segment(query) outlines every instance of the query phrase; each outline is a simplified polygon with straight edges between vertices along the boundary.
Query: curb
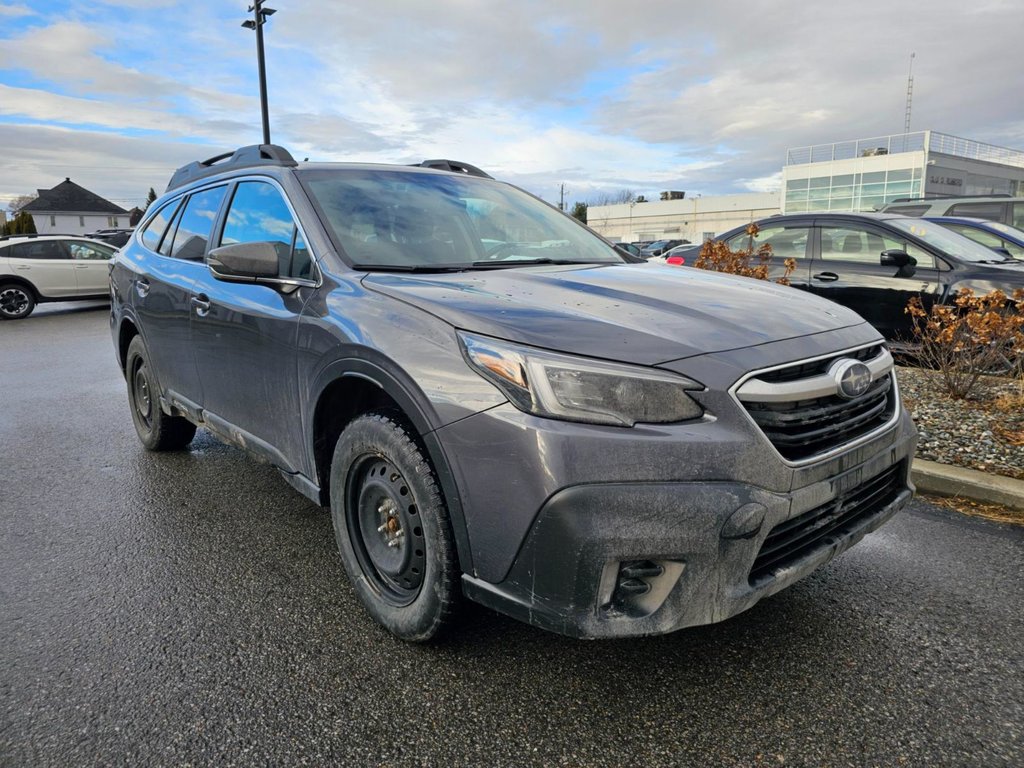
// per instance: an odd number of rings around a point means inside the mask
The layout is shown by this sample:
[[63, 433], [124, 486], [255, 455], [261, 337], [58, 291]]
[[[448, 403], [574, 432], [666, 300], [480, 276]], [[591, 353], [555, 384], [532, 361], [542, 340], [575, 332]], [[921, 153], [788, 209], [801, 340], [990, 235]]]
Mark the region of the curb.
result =
[[912, 479], [917, 487], [918, 492], [950, 497], [958, 497], [981, 503], [996, 504], [1024, 511], [1024, 481], [915, 458], [912, 465]]

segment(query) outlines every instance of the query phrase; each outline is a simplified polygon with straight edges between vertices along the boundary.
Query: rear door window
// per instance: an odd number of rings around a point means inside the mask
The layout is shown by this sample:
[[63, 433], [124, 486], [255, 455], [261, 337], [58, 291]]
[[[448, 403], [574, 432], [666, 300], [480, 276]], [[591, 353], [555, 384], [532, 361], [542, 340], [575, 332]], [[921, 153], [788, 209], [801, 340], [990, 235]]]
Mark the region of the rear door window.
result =
[[204, 258], [214, 223], [226, 190], [226, 184], [192, 194], [188, 199], [175, 230], [169, 254], [173, 258], [192, 261], [200, 261]]
[[756, 251], [761, 245], [766, 243], [772, 247], [772, 256], [781, 259], [793, 258], [798, 259], [806, 258], [810, 230], [810, 226], [765, 226], [759, 230], [758, 234], [753, 238], [745, 232], [730, 238], [727, 243], [731, 249], [736, 250], [751, 247]]
[[17, 259], [44, 260], [66, 260], [71, 258], [63, 242], [54, 240], [45, 240], [43, 241], [28, 241], [14, 244], [11, 248], [10, 257]]

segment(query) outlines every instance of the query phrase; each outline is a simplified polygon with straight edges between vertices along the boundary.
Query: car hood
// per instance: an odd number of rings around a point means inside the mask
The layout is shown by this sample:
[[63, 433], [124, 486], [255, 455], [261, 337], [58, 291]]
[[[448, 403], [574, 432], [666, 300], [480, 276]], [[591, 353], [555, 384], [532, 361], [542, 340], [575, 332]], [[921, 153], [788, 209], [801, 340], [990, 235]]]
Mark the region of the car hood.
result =
[[362, 281], [365, 287], [419, 307], [461, 329], [567, 353], [648, 365], [662, 363], [695, 355], [756, 345], [862, 324], [864, 320], [850, 310], [802, 291], [762, 281], [689, 268], [638, 264], [630, 265], [544, 266], [434, 274], [369, 273]]

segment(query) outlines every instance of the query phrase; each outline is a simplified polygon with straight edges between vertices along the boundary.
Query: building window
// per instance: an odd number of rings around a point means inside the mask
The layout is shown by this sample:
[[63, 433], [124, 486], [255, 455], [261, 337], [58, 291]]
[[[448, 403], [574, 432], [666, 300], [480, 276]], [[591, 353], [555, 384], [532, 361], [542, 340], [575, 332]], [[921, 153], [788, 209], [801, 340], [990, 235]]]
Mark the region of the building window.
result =
[[85, 224], [85, 217], [83, 216], [79, 216], [79, 226], [84, 228]]
[[116, 216], [108, 216], [108, 226], [114, 228], [118, 227], [118, 220]]
[[52, 227], [56, 227], [56, 216], [51, 214], [50, 219], [50, 226]]

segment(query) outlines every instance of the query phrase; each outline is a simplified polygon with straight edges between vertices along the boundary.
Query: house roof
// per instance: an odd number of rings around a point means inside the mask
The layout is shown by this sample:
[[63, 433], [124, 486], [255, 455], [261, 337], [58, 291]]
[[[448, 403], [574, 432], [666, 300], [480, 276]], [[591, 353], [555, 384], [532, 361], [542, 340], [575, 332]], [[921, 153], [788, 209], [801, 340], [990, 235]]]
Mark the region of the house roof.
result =
[[96, 213], [127, 214], [127, 211], [66, 178], [65, 180], [49, 190], [39, 189], [37, 198], [24, 206], [19, 210], [30, 213]]

